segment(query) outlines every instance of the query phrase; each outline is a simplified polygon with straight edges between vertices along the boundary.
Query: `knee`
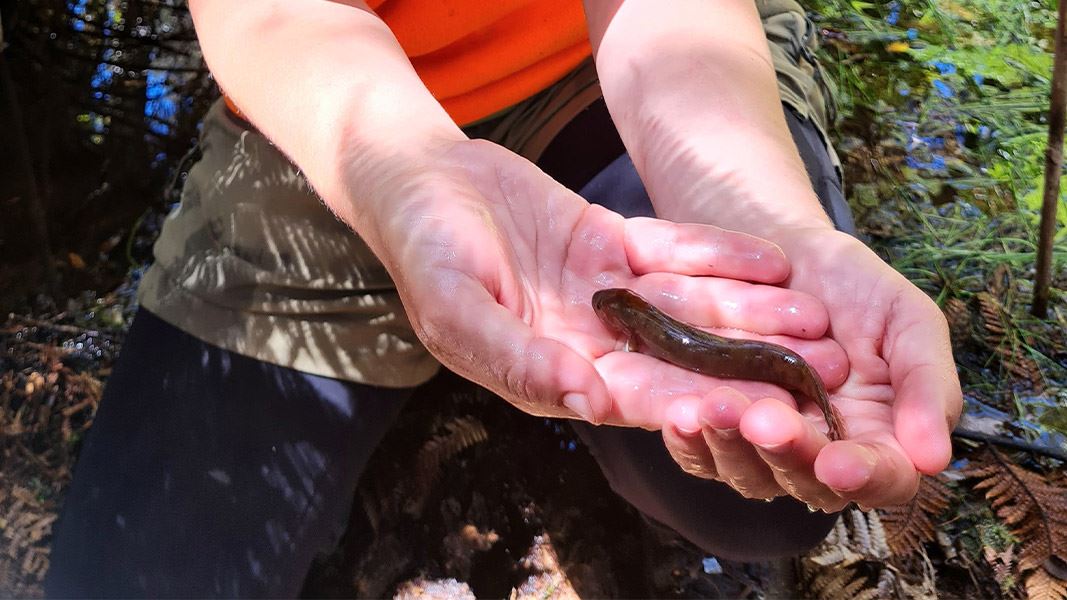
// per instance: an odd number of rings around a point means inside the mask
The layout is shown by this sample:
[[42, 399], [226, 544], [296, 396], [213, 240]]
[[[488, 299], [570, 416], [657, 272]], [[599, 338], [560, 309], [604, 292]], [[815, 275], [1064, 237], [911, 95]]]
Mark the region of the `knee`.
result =
[[613, 490], [649, 518], [667, 526], [705, 551], [719, 557], [736, 560], [759, 560], [800, 554], [816, 546], [834, 526], [837, 516], [809, 512], [806, 506], [791, 498], [780, 498], [770, 502], [748, 500], [724, 484], [691, 476], [681, 471], [667, 452], [658, 433], [632, 429], [575, 425], [575, 429], [589, 448]]
[[671, 526], [677, 533], [708, 553], [728, 560], [753, 561], [800, 555], [817, 546], [832, 529], [837, 518], [837, 514], [811, 513], [801, 503], [789, 498], [780, 498], [770, 503], [746, 500], [739, 497], [740, 502], [730, 502], [730, 508], [724, 507], [715, 518], [709, 518], [703, 513], [707, 510], [688, 508], [681, 509], [668, 516]]

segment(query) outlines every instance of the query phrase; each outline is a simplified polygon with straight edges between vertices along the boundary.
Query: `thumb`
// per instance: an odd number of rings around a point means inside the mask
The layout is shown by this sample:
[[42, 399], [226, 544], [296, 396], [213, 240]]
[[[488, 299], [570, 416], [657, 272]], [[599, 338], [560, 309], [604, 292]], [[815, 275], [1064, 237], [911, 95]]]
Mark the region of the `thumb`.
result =
[[[559, 340], [537, 335], [530, 326], [501, 304], [477, 280], [462, 275], [458, 281], [453, 281], [447, 294], [433, 293], [433, 302], [415, 302], [411, 317], [417, 334], [433, 355], [454, 372], [494, 392], [525, 412], [539, 416], [576, 417], [594, 423], [602, 423], [611, 411], [612, 401], [604, 382], [589, 360]], [[448, 303], [440, 302], [443, 297], [451, 299]]]

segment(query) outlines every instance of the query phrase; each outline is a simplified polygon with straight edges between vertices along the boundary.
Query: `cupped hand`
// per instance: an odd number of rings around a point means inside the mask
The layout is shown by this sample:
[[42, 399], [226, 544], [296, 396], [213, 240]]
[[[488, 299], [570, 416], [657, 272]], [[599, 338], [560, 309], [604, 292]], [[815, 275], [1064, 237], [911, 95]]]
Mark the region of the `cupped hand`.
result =
[[684, 298], [716, 298], [714, 303], [676, 303], [678, 317], [720, 327], [745, 329], [768, 336], [798, 338], [808, 354], [826, 356], [827, 370], [843, 373], [843, 351], [823, 336], [829, 319], [818, 301], [804, 293], [767, 285], [785, 280], [790, 267], [778, 246], [758, 238], [705, 225], [679, 224], [648, 218], [625, 219], [570, 192], [527, 161], [488, 142], [466, 141], [447, 145], [426, 162], [425, 168], [394, 184], [383, 209], [361, 229], [394, 278], [416, 333], [445, 366], [493, 391], [528, 413], [656, 429], [663, 423], [665, 409], [678, 397], [702, 393], [707, 381], [642, 355], [617, 351], [621, 343], [596, 317], [589, 302], [596, 289], [626, 287], [661, 304]]
[[[946, 467], [951, 458], [951, 434], [962, 409], [962, 394], [952, 355], [947, 323], [935, 303], [853, 236], [827, 229], [797, 230], [779, 237], [797, 263], [788, 285], [791, 289], [803, 290], [821, 299], [830, 313], [830, 334], [847, 351], [851, 367], [850, 375], [832, 396], [849, 430], [849, 440], [830, 443], [819, 451], [813, 466], [815, 479], [840, 497], [868, 507], [892, 505], [908, 501], [917, 490], [919, 474], [935, 474]], [[746, 438], [759, 445], [770, 443], [808, 447], [808, 433], [798, 427], [786, 435], [776, 434], [770, 425], [775, 415], [764, 406], [755, 406], [745, 416], [741, 429]]]
[[963, 405], [944, 318], [935, 303], [856, 239], [828, 228], [793, 229], [771, 237], [783, 246], [794, 267], [787, 287], [819, 298], [829, 314], [828, 334], [845, 350], [850, 370], [842, 383], [827, 380], [832, 402], [843, 416], [848, 439], [831, 442], [825, 437], [821, 414], [807, 403], [798, 408], [793, 399], [738, 392], [737, 387], [715, 389], [706, 396], [681, 400], [669, 409], [663, 433], [675, 456], [688, 455], [696, 465], [715, 464], [713, 475], [752, 497], [768, 498], [783, 491], [817, 508], [836, 511], [852, 500], [864, 508], [906, 503], [916, 491], [920, 473], [935, 474], [945, 467], [951, 458], [950, 434]]

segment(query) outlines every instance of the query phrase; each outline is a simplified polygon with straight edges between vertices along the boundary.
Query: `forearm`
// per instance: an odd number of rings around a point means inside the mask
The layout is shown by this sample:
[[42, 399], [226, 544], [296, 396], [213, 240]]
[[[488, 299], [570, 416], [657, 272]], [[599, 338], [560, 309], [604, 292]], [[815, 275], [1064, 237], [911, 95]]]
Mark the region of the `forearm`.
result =
[[386, 183], [408, 175], [405, 171], [416, 168], [434, 146], [466, 138], [422, 84], [388, 27], [361, 2], [346, 4], [316, 0], [254, 1], [235, 6], [219, 0], [191, 0], [190, 5], [204, 56], [222, 88], [250, 120], [301, 168], [315, 189], [338, 216], [364, 234], [373, 237], [374, 214], [386, 200]]
[[649, 0], [585, 0], [599, 76], [608, 107], [660, 216], [677, 221], [707, 220], [713, 215], [715, 225], [766, 235], [782, 227], [826, 227], [830, 224], [815, 196], [784, 119], [769, 49], [756, 8], [750, 0], [673, 0], [668, 4]]

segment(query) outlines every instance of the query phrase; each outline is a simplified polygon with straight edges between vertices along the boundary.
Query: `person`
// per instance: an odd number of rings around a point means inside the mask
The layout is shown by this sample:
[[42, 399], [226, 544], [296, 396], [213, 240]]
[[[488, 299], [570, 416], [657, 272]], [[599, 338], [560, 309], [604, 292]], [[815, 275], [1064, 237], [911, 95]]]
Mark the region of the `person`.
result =
[[[833, 524], [833, 512], [852, 502], [868, 508], [905, 502], [915, 493], [920, 473], [936, 473], [947, 464], [961, 399], [944, 320], [936, 305], [852, 236], [835, 158], [825, 136], [832, 119], [829, 87], [813, 56], [816, 31], [793, 0], [645, 0], [359, 1], [291, 0], [242, 4], [189, 1], [204, 56], [226, 97], [205, 118], [197, 161], [155, 247], [156, 261], [141, 286], [142, 303], [77, 466], [57, 530], [46, 590], [51, 596], [295, 596], [315, 554], [336, 541], [367, 458], [410, 393], [443, 365], [530, 414], [571, 419], [615, 490], [646, 514], [719, 556], [742, 559], [796, 554], [818, 542]], [[674, 316], [703, 327], [782, 343], [800, 352], [824, 379], [850, 436], [830, 443], [815, 408], [771, 385], [701, 376], [626, 348], [592, 313], [590, 297], [605, 287], [631, 288]]]

